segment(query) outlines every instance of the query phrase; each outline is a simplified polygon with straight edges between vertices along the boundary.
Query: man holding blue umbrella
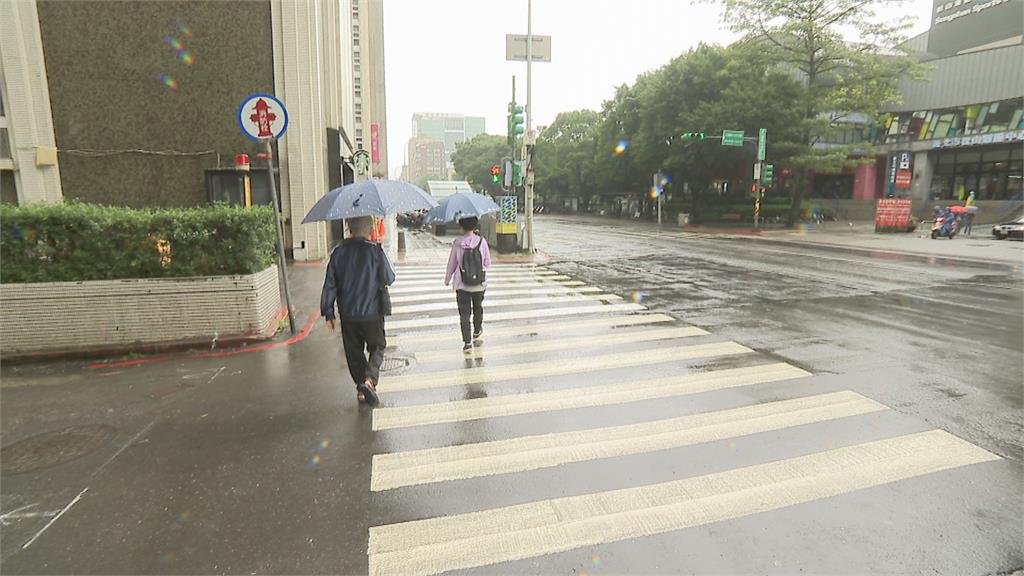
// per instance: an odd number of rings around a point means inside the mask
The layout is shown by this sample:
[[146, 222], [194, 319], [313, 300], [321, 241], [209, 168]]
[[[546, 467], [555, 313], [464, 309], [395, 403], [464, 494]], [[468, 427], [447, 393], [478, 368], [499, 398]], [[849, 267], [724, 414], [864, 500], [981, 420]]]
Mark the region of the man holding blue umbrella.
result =
[[378, 405], [376, 390], [386, 342], [384, 317], [390, 314], [390, 298], [386, 289], [395, 281], [394, 268], [380, 245], [369, 240], [374, 231], [376, 218], [399, 212], [407, 212], [435, 207], [437, 203], [423, 190], [408, 183], [379, 180], [367, 180], [337, 188], [321, 198], [305, 217], [303, 223], [344, 219], [348, 221], [351, 237], [343, 241], [331, 254], [321, 298], [321, 313], [330, 331], [336, 329], [335, 305], [339, 310], [344, 350], [350, 374], [356, 386], [358, 401]]

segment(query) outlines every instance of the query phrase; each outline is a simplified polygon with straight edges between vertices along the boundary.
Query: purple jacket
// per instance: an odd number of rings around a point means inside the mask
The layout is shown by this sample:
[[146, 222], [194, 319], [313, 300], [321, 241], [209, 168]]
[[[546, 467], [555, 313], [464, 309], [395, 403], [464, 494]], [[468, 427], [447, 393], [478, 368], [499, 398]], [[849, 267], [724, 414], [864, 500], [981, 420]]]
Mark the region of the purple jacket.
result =
[[481, 254], [483, 265], [485, 269], [491, 266], [491, 259], [487, 242], [483, 237], [475, 234], [462, 235], [453, 241], [452, 247], [447, 267], [445, 282], [446, 287], [454, 278], [454, 286], [455, 290], [461, 290], [465, 288], [462, 280], [460, 271], [463, 260], [463, 250], [470, 249], [479, 247]]

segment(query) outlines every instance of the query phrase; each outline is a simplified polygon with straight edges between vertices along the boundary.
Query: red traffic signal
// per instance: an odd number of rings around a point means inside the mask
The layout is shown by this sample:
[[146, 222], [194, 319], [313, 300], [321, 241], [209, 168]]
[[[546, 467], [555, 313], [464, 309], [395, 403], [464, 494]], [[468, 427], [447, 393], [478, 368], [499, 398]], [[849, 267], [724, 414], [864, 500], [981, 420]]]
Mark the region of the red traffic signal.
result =
[[498, 175], [500, 174], [501, 170], [499, 166], [496, 165], [491, 167], [490, 172], [493, 175]]

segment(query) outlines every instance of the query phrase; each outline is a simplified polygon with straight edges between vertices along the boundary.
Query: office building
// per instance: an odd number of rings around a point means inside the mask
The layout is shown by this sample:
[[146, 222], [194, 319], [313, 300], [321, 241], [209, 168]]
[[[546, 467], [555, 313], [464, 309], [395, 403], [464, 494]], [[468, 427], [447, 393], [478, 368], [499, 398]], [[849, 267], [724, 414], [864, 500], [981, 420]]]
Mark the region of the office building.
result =
[[351, 0], [352, 83], [354, 99], [354, 142], [356, 149], [371, 151], [371, 176], [381, 178], [388, 177], [387, 151], [388, 147], [387, 136], [384, 42], [384, 17], [383, 0]]
[[485, 119], [481, 117], [470, 117], [459, 114], [437, 113], [415, 113], [412, 119], [412, 138], [427, 138], [439, 141], [444, 144], [446, 163], [451, 166], [451, 156], [458, 144], [471, 139], [485, 132]]

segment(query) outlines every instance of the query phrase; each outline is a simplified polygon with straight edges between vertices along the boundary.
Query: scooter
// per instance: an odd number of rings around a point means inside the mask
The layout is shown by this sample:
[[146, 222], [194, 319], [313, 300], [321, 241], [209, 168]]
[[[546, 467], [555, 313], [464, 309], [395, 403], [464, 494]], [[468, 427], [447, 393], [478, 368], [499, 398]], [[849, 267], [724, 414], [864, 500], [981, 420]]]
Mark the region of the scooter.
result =
[[947, 237], [952, 240], [959, 231], [959, 219], [957, 215], [947, 209], [937, 213], [931, 231], [931, 238], [934, 239], [941, 237]]

